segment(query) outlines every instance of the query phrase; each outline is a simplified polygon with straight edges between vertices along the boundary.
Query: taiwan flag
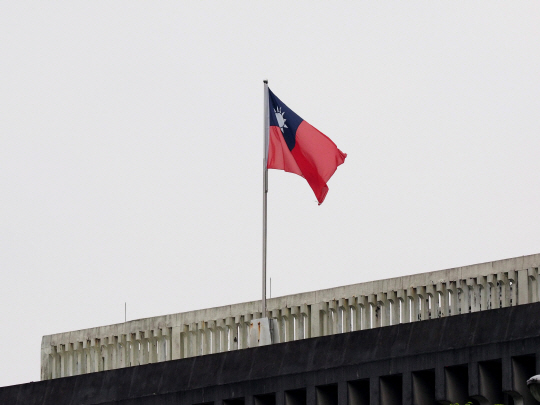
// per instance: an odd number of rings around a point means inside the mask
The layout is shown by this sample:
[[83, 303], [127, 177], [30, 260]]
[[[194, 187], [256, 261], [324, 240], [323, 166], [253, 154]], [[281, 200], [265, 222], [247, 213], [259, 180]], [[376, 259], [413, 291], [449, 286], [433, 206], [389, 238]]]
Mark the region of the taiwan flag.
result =
[[331, 140], [296, 114], [268, 89], [269, 103], [269, 143], [267, 168], [283, 170], [288, 172], [297, 174], [305, 178], [313, 190], [320, 206], [324, 200], [329, 189], [327, 183], [338, 167], [344, 162], [347, 155], [339, 150]]

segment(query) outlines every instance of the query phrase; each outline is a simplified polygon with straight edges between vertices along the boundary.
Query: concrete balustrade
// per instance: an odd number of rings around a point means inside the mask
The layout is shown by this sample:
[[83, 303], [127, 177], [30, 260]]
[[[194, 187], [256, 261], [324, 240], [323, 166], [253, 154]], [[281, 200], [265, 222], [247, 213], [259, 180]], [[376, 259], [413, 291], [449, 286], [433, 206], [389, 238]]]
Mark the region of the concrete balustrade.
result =
[[[540, 296], [538, 277], [540, 254], [527, 256], [426, 273], [369, 282], [280, 297], [267, 300], [268, 311], [266, 315], [277, 320], [279, 343], [308, 338], [367, 329], [536, 302]], [[44, 336], [41, 349], [41, 378], [44, 380], [222, 352], [247, 348], [249, 323], [253, 319], [261, 318], [261, 301], [245, 303], [136, 320], [124, 323]]]

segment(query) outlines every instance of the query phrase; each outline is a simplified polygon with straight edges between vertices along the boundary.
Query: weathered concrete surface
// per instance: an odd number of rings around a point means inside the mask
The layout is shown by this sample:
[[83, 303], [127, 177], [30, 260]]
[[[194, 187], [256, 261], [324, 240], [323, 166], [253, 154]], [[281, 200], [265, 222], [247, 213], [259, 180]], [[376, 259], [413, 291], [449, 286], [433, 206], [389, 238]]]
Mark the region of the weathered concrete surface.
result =
[[[532, 255], [456, 268], [358, 284], [269, 299], [267, 316], [276, 320], [278, 341], [283, 342], [392, 325], [525, 304], [539, 301], [538, 269], [540, 265], [540, 254]], [[42, 380], [99, 371], [108, 370], [248, 348], [248, 332], [250, 321], [262, 317], [260, 300], [239, 304], [143, 319], [112, 325], [56, 334], [42, 337], [41, 376]]]
[[540, 303], [506, 308], [335, 335], [197, 357], [0, 388], [0, 404], [43, 405], [106, 404], [138, 405], [214, 403], [218, 405], [368, 405], [455, 403], [465, 404], [469, 400], [476, 404], [536, 404], [526, 389], [526, 379], [540, 371]]

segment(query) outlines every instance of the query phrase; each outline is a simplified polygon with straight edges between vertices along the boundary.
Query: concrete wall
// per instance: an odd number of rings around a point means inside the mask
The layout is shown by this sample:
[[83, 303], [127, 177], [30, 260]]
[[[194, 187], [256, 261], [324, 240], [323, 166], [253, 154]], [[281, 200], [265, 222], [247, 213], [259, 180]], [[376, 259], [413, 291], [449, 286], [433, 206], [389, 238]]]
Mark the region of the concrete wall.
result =
[[121, 405], [363, 405], [400, 405], [465, 404], [470, 401], [474, 405], [537, 405], [526, 388], [526, 380], [540, 371], [540, 303], [507, 308], [360, 331], [197, 357], [0, 388], [0, 404], [19, 405], [78, 405], [82, 404]]
[[[540, 254], [527, 256], [438, 271], [345, 286], [269, 299], [267, 316], [277, 319], [279, 341], [284, 342], [406, 323], [537, 302], [539, 297], [538, 269], [540, 265]], [[261, 301], [253, 301], [245, 303], [136, 320], [125, 323], [44, 336], [41, 349], [41, 376], [43, 380], [161, 362], [247, 348], [247, 330], [250, 320], [261, 317]]]

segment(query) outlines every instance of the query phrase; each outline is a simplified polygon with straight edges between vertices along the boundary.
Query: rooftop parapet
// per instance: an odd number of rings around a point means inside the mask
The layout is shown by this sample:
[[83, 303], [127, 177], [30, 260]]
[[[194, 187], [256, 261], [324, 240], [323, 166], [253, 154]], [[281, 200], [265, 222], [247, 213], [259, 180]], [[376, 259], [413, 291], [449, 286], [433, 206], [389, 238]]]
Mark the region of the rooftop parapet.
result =
[[[392, 325], [530, 303], [539, 301], [538, 269], [540, 265], [540, 254], [531, 255], [456, 268], [356, 284], [274, 298], [267, 300], [268, 317], [276, 319], [279, 342], [283, 342]], [[237, 304], [136, 320], [124, 323], [43, 336], [41, 350], [41, 379], [44, 380], [140, 365], [247, 348], [248, 327], [251, 320], [261, 318], [261, 300]]]

